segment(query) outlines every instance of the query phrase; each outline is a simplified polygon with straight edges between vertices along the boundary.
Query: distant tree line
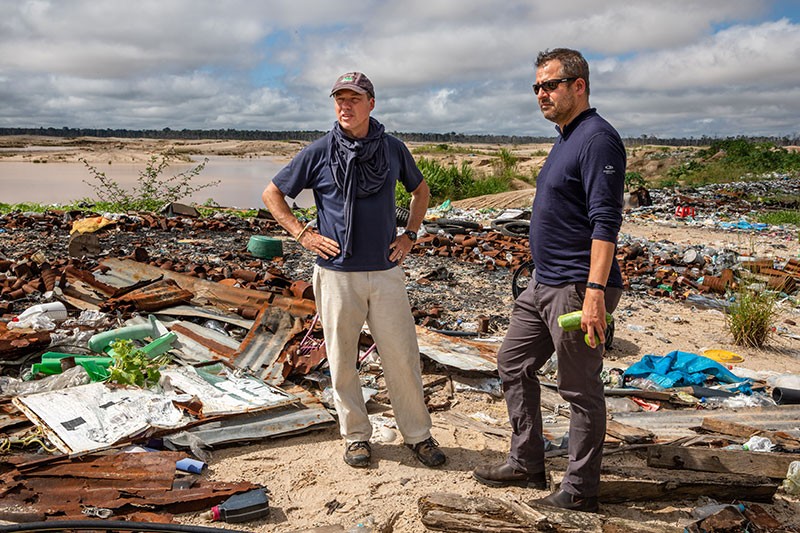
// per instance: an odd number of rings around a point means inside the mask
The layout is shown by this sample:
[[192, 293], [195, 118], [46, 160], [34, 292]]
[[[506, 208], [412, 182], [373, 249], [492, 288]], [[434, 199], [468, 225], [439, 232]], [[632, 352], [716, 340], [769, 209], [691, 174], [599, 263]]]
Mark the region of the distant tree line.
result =
[[[28, 135], [70, 138], [81, 137], [124, 138], [177, 139], [189, 140], [210, 139], [233, 140], [289, 140], [312, 141], [322, 137], [326, 132], [313, 130], [279, 131], [227, 129], [214, 129], [208, 130], [188, 129], [174, 130], [170, 128], [139, 130], [124, 129], [74, 128], [65, 127], [59, 128], [13, 128], [5, 127], [0, 129], [0, 136], [21, 135]], [[441, 133], [422, 133], [392, 132], [392, 134], [407, 142], [450, 143], [524, 144], [553, 142], [554, 137], [481, 134]], [[721, 138], [707, 136], [683, 138], [662, 138], [644, 134], [638, 137], [630, 137], [623, 139], [627, 146], [656, 145], [681, 146], [707, 146]], [[744, 139], [756, 142], [767, 142], [778, 146], [799, 145], [800, 140], [797, 136], [763, 137], [735, 136], [726, 138]]]

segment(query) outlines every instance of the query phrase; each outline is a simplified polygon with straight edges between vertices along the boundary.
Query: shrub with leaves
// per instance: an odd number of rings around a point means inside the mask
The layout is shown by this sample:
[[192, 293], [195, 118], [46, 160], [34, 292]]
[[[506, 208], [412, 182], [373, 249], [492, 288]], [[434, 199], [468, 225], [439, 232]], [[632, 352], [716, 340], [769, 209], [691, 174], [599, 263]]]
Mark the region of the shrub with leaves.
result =
[[144, 388], [149, 388], [157, 385], [161, 375], [159, 370], [171, 360], [169, 355], [165, 354], [151, 358], [144, 352], [135, 348], [134, 344], [131, 340], [119, 339], [112, 342], [111, 346], [115, 354], [113, 363], [109, 368], [109, 376], [108, 381], [125, 385], [132, 385]]
[[735, 345], [746, 346], [760, 348], [765, 345], [772, 333], [772, 323], [776, 314], [776, 298], [774, 293], [766, 291], [757, 291], [747, 288], [741, 288], [736, 295], [734, 301], [729, 307], [726, 319], [729, 330], [733, 337]]
[[625, 191], [626, 190], [630, 192], [638, 189], [646, 185], [646, 181], [640, 172], [632, 172], [626, 172], [624, 180]]
[[157, 211], [165, 205], [186, 198], [199, 191], [220, 184], [219, 180], [199, 185], [193, 184], [194, 179], [198, 176], [208, 161], [207, 157], [199, 165], [170, 177], [161, 176], [169, 166], [169, 162], [174, 156], [174, 152], [169, 151], [151, 156], [144, 170], [139, 172], [136, 186], [130, 190], [123, 188], [117, 181], [112, 179], [92, 165], [84, 158], [80, 159], [92, 175], [93, 181], [82, 180], [92, 187], [100, 200], [111, 204], [116, 209], [123, 211]]

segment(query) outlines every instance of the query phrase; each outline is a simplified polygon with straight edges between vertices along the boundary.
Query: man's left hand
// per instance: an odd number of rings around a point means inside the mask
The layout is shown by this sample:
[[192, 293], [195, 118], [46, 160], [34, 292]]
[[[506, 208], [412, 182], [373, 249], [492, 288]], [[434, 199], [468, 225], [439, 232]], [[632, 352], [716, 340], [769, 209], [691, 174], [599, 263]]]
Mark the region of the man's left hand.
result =
[[390, 261], [397, 263], [398, 265], [402, 263], [408, 255], [413, 245], [413, 241], [407, 236], [402, 234], [394, 238], [396, 239], [389, 245], [390, 253], [389, 257]]
[[589, 345], [593, 348], [597, 348], [596, 338], [599, 338], [600, 346], [605, 344], [606, 319], [605, 296], [603, 291], [595, 289], [586, 289], [582, 311], [581, 328], [589, 337]]

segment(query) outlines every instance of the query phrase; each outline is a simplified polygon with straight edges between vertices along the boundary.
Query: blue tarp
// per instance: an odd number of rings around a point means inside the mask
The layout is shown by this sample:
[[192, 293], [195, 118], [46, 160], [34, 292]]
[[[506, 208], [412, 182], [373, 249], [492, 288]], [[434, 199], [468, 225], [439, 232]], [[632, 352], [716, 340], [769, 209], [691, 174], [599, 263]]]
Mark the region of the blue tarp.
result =
[[663, 388], [697, 385], [706, 386], [710, 375], [720, 383], [743, 383], [734, 390], [749, 394], [751, 382], [747, 379], [738, 377], [718, 362], [706, 357], [691, 353], [678, 351], [674, 351], [664, 356], [646, 355], [638, 362], [630, 366], [624, 373], [625, 381], [635, 378], [647, 378]]
[[719, 222], [720, 227], [727, 229], [734, 229], [755, 230], [759, 231], [767, 229], [770, 225], [763, 223], [751, 223], [744, 220], [740, 220], [734, 223], [728, 222]]

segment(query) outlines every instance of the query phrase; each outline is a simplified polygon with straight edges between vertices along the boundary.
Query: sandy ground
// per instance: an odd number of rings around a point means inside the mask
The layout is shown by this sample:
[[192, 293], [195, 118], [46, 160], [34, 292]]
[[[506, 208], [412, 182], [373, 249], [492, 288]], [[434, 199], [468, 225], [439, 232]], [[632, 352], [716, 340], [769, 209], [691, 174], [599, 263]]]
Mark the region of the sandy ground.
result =
[[[506, 497], [523, 501], [546, 495], [545, 491], [522, 489], [494, 489], [482, 486], [471, 478], [471, 470], [479, 464], [504, 461], [508, 441], [451, 421], [447, 414], [454, 412], [484, 420], [495, 420], [499, 428], [509, 428], [504, 402], [487, 394], [456, 391], [449, 410], [433, 413], [433, 434], [448, 455], [448, 463], [441, 469], [428, 469], [416, 462], [410, 451], [397, 441], [375, 443], [373, 467], [363, 470], [349, 468], [342, 460], [343, 446], [335, 427], [299, 436], [217, 450], [209, 472], [211, 478], [219, 480], [246, 480], [263, 484], [270, 489], [273, 515], [263, 522], [247, 524], [255, 531], [300, 531], [326, 525], [342, 525], [345, 530], [361, 522], [375, 523], [375, 531], [425, 532], [416, 504], [420, 497], [437, 492], [451, 492], [466, 496]], [[643, 298], [627, 292], [619, 305], [617, 330], [613, 349], [607, 353], [607, 367], [625, 368], [646, 354], [664, 355], [673, 350], [701, 353], [706, 348], [727, 349], [745, 357], [739, 367], [771, 373], [800, 373], [800, 340], [776, 335], [765, 349], [744, 348], [733, 345], [721, 311], [699, 308], [665, 299]], [[693, 501], [675, 501], [601, 506], [606, 515], [665, 523], [665, 531], [681, 531], [683, 525], [691, 521], [687, 512], [699, 502]], [[635, 223], [626, 223], [622, 231], [639, 236], [683, 242], [709, 242], [739, 245], [740, 236], [725, 232]], [[786, 521], [800, 509], [796, 499], [779, 497], [771, 511]], [[800, 322], [799, 310], [782, 305], [778, 322], [794, 334], [800, 334], [800, 327], [784, 321]], [[778, 247], [785, 256], [798, 257], [798, 243], [777, 242]], [[634, 459], [615, 457], [608, 461], [631, 465]], [[382, 407], [372, 404], [371, 409], [378, 414]]]
[[[423, 496], [443, 491], [468, 496], [505, 497], [525, 501], [548, 494], [544, 491], [521, 489], [490, 489], [472, 480], [470, 471], [479, 464], [502, 462], [508, 449], [508, 439], [490, 435], [466, 424], [453, 422], [452, 413], [473, 417], [509, 430], [504, 401], [482, 392], [455, 391], [449, 399], [449, 407], [433, 413], [433, 434], [449, 457], [445, 467], [431, 470], [419, 464], [398, 438], [388, 441], [391, 431], [378, 432], [384, 442], [374, 442], [374, 463], [369, 469], [353, 469], [342, 461], [343, 445], [335, 426], [303, 434], [215, 450], [206, 476], [217, 481], [248, 481], [261, 484], [269, 490], [272, 513], [268, 519], [230, 527], [261, 532], [307, 531], [329, 525], [324, 531], [346, 531], [363, 522], [375, 531], [424, 532], [416, 502]], [[785, 335], [775, 335], [765, 349], [734, 347], [721, 312], [661, 298], [650, 298], [626, 292], [620, 304], [614, 348], [606, 354], [607, 366], [624, 368], [647, 354], [663, 355], [675, 349], [698, 353], [706, 348], [724, 348], [745, 357], [741, 367], [767, 373], [800, 373], [800, 341]], [[764, 234], [754, 236], [682, 224], [663, 224], [649, 220], [627, 220], [621, 230], [629, 235], [687, 244], [705, 243], [784, 259], [800, 257], [800, 243]], [[664, 524], [664, 531], [681, 531], [697, 501], [675, 501], [601, 506], [604, 514]], [[76, 140], [76, 150], [65, 150], [58, 155], [4, 152], [3, 158], [44, 157], [76, 158], [82, 155], [101, 161], [109, 157], [146, 160], [142, 152], [171, 144], [167, 142], [110, 140], [84, 146]], [[191, 153], [245, 154], [251, 152], [289, 157], [299, 149], [300, 143], [242, 143], [222, 141], [170, 142]], [[780, 496], [769, 509], [788, 524], [800, 525], [797, 500]], [[506, 197], [482, 199], [486, 207], [529, 207], [531, 190], [506, 193]], [[800, 312], [787, 301], [781, 305], [777, 322], [789, 334], [800, 335]], [[481, 304], [493, 306], [497, 314], [511, 314], [511, 296]], [[181, 522], [209, 525], [194, 514], [177, 517]], [[425, 380], [430, 381], [442, 372], [426, 364]], [[371, 412], [385, 414], [389, 406], [370, 403]], [[542, 147], [527, 147], [531, 163]], [[424, 271], [425, 265], [409, 263], [408, 270]], [[630, 462], [631, 458], [613, 457], [607, 461]], [[464, 314], [470, 313], [470, 301], [464, 301]]]

